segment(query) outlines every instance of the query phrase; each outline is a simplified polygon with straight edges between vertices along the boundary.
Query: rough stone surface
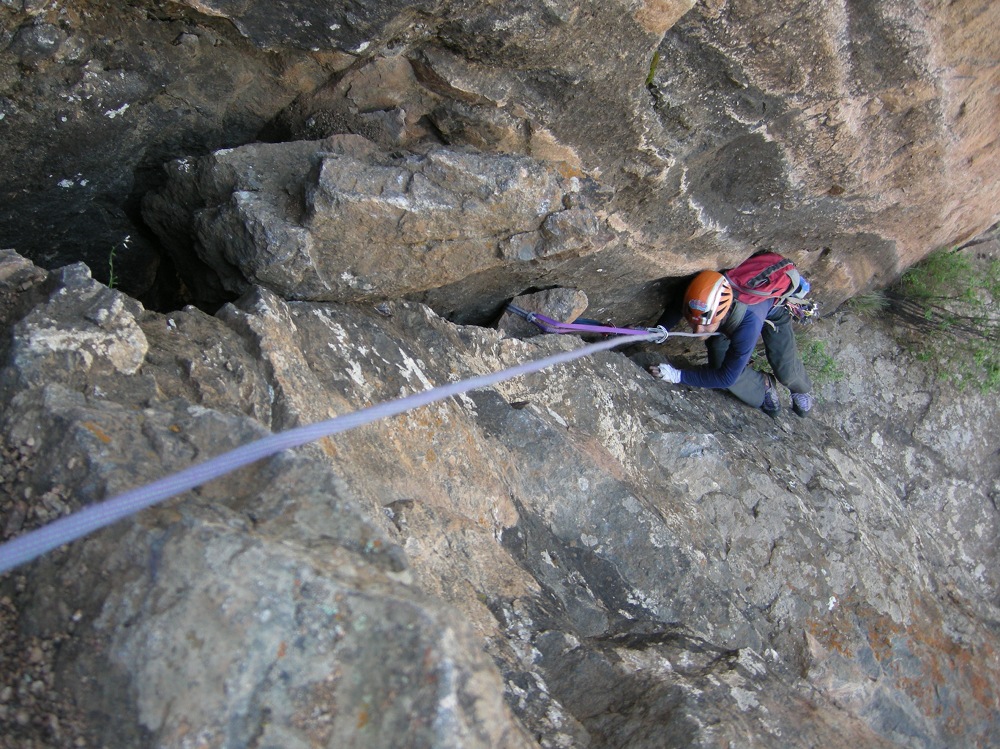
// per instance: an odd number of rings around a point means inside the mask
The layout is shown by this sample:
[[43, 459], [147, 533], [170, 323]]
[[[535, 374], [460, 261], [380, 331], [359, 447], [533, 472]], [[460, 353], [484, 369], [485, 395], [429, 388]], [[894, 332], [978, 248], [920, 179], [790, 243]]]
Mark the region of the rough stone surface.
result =
[[[248, 142], [307, 140], [348, 133], [363, 135], [386, 150], [470, 146], [485, 154], [513, 154], [548, 162], [564, 174], [594, 178], [607, 196], [602, 217], [621, 240], [568, 261], [559, 269], [587, 294], [598, 316], [614, 313], [634, 321], [655, 314], [663, 279], [736, 263], [756, 248], [771, 247], [790, 255], [823, 284], [816, 291], [831, 304], [889, 281], [910, 263], [941, 245], [958, 243], [996, 223], [998, 198], [996, 133], [998, 4], [983, 0], [949, 3], [897, 0], [825, 5], [772, 0], [610, 2], [590, 5], [449, 0], [430, 2], [190, 2], [73, 0], [65, 3], [2, 3], [0, 132], [8, 157], [0, 162], [4, 243], [49, 269], [84, 259], [97, 275], [161, 308], [177, 298], [212, 306], [188, 288], [200, 275], [181, 258], [180, 285], [168, 250], [149, 232], [137, 209], [142, 195], [160, 185], [162, 163]], [[463, 280], [464, 288], [423, 300], [453, 320], [478, 319], [485, 311], [466, 306], [490, 289], [518, 287], [513, 293], [568, 282], [546, 279], [551, 267], [541, 263], [527, 279], [512, 270]]]
[[[696, 269], [731, 266], [759, 247], [781, 250], [799, 264], [828, 310], [853, 293], [886, 285], [914, 260], [996, 224], [1000, 194], [997, 144], [1000, 4], [988, 0], [804, 3], [787, 0], [612, 0], [608, 2], [148, 0], [0, 0], [0, 541], [259, 437], [579, 345], [573, 338], [536, 335], [528, 340], [462, 322], [493, 323], [509, 298], [561, 286], [587, 299], [587, 316], [633, 326], [658, 315], [667, 292]], [[989, 747], [1000, 730], [997, 402], [944, 389], [894, 336], [891, 318], [868, 324], [839, 312], [814, 328], [844, 375], [819, 387], [814, 418], [768, 418], [720, 394], [663, 386], [644, 371], [665, 352], [698, 361], [699, 346], [632, 347], [464, 395], [270, 458], [46, 555], [0, 579], [0, 747], [384, 746], [445, 747], [806, 746]]]
[[[51, 370], [63, 368], [77, 372], [84, 380], [117, 373], [135, 374], [143, 363], [149, 346], [136, 318], [143, 308], [133, 300], [93, 280], [87, 267], [81, 263], [59, 271], [52, 276], [54, 290], [47, 303], [35, 308], [13, 328], [10, 354], [19, 383], [3, 383], [15, 387], [26, 384], [40, 386], [49, 381]], [[75, 363], [67, 367], [66, 359]]]
[[[815, 418], [770, 418], [718, 393], [667, 387], [647, 376], [642, 365], [663, 355], [656, 347], [609, 353], [441, 402], [265, 460], [44, 557], [0, 580], [3, 653], [27, 653], [4, 668], [0, 704], [8, 744], [188, 747], [191, 742], [317, 746], [407, 746], [818, 746], [981, 747], [997, 732], [997, 513], [991, 497], [1000, 473], [990, 439], [999, 418], [995, 405], [969, 394], [944, 393], [888, 335], [842, 314], [820, 323], [817, 332], [843, 364], [844, 379], [821, 386]], [[115, 331], [139, 324], [148, 348], [140, 369], [116, 366], [110, 349], [90, 349], [102, 365], [69, 355], [48, 359], [44, 383], [17, 345], [41, 329], [72, 329], [81, 316], [59, 290], [94, 284], [77, 266], [4, 291], [9, 330], [4, 356], [2, 508], [7, 536], [268, 433], [340, 415], [396, 397], [578, 345], [572, 337], [511, 338], [493, 329], [454, 325], [416, 302], [365, 306], [288, 301], [257, 287], [212, 317], [193, 309], [164, 316], [98, 293]], [[983, 444], [974, 470], [952, 448]]]
[[[286, 298], [316, 301], [431, 297], [455, 310], [480, 310], [498, 306], [517, 289], [515, 279], [543, 275], [569, 260], [595, 253], [616, 237], [596, 216], [597, 199], [580, 179], [564, 177], [544, 163], [522, 156], [489, 155], [466, 149], [432, 148], [420, 153], [387, 153], [359, 136], [335, 136], [324, 141], [250, 146], [219, 152], [198, 161], [181, 160], [170, 165], [168, 182], [162, 191], [148, 195], [143, 205], [146, 220], [180, 256], [193, 250], [200, 261], [217, 272], [225, 292], [241, 293], [252, 285], [263, 285]], [[458, 284], [473, 275], [481, 280], [475, 289], [436, 290]], [[478, 291], [485, 275], [496, 281], [484, 299]], [[207, 283], [199, 290], [201, 299], [211, 298]]]
[[106, 282], [113, 272], [120, 287], [164, 305], [178, 296], [170, 264], [143, 225], [137, 209], [140, 196], [159, 182], [163, 164], [172, 158], [252, 141], [277, 111], [354, 58], [325, 49], [316, 53], [286, 48], [280, 54], [266, 53], [244, 41], [228, 20], [196, 12], [177, 3], [76, 0], [58, 3], [0, 2], [0, 135], [4, 158], [0, 160], [0, 235], [4, 244], [50, 269], [83, 259], [99, 279]]

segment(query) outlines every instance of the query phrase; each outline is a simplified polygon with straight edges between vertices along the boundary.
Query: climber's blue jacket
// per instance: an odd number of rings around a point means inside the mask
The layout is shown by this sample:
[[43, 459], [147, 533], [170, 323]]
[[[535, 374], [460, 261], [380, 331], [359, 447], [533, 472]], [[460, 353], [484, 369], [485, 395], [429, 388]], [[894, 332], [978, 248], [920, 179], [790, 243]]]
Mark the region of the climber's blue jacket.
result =
[[[732, 386], [748, 364], [766, 320], [774, 305], [774, 300], [769, 299], [749, 306], [736, 301], [719, 328], [719, 333], [729, 338], [730, 342], [720, 367], [714, 368], [707, 366], [681, 370], [681, 383], [690, 386], [708, 388], [724, 389]], [[680, 320], [682, 312], [678, 309], [668, 311], [657, 322], [669, 330]]]

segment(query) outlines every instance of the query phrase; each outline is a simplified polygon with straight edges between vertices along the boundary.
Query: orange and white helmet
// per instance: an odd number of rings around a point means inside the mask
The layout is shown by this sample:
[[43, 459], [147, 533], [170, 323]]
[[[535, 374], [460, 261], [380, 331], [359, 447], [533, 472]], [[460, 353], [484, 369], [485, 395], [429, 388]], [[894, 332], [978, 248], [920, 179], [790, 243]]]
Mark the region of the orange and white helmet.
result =
[[733, 292], [730, 283], [720, 272], [706, 270], [697, 274], [687, 288], [684, 299], [683, 314], [691, 326], [708, 326], [723, 321], [733, 302]]

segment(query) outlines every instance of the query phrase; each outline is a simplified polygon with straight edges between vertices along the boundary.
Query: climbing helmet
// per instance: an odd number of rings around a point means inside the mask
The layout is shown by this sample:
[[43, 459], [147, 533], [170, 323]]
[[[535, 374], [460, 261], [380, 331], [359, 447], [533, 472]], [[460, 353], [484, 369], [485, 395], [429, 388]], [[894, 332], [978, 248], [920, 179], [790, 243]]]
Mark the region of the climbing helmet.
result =
[[724, 319], [732, 304], [733, 292], [730, 283], [722, 274], [715, 271], [705, 270], [696, 275], [687, 288], [684, 299], [684, 316], [692, 327], [700, 325], [707, 326], [712, 325]]

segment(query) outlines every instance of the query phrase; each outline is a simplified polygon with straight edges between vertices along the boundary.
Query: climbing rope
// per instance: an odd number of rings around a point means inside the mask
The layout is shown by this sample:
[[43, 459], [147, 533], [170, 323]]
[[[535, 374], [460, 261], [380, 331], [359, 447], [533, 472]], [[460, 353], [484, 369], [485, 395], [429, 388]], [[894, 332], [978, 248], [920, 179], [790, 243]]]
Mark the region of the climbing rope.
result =
[[565, 333], [629, 336], [639, 335], [656, 336], [647, 339], [654, 343], [661, 344], [665, 342], [667, 338], [679, 336], [705, 338], [706, 334], [675, 332], [670, 332], [662, 325], [650, 328], [621, 328], [592, 323], [568, 323], [560, 322], [539, 313], [527, 311], [512, 304], [508, 304], [506, 309], [515, 314], [534, 324], [547, 333], [561, 334]]
[[636, 329], [615, 327], [589, 323], [563, 323], [536, 312], [530, 312], [512, 304], [508, 304], [506, 309], [534, 324], [547, 333], [570, 333], [625, 336], [632, 335], [657, 335], [653, 342], [658, 343], [664, 342], [669, 334], [664, 327]]
[[82, 537], [183, 492], [286, 449], [290, 449], [321, 438], [345, 432], [361, 426], [473, 390], [488, 387], [507, 380], [601, 352], [624, 344], [660, 340], [660, 332], [653, 329], [599, 342], [506, 369], [437, 387], [327, 420], [270, 435], [151, 483], [128, 491], [59, 519], [0, 546], [0, 575], [51, 550]]

